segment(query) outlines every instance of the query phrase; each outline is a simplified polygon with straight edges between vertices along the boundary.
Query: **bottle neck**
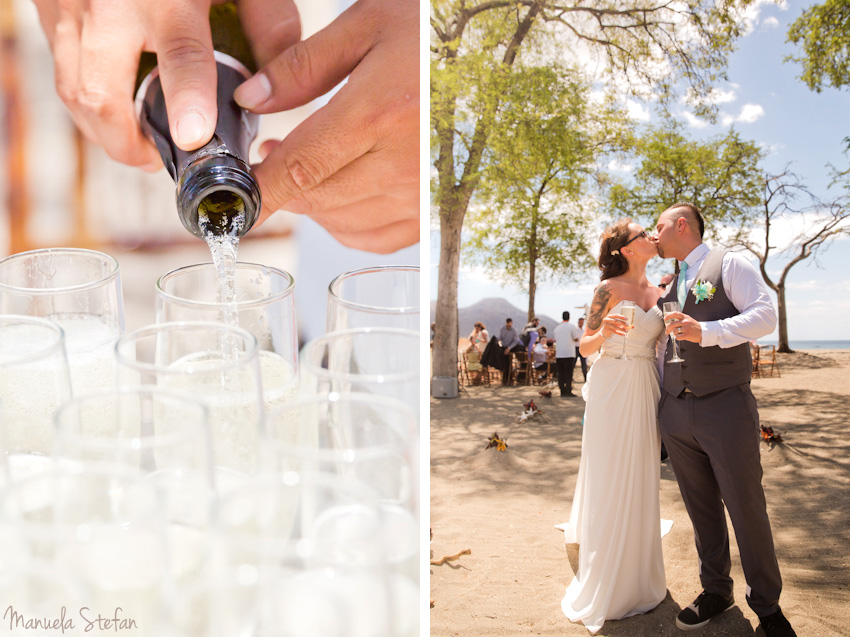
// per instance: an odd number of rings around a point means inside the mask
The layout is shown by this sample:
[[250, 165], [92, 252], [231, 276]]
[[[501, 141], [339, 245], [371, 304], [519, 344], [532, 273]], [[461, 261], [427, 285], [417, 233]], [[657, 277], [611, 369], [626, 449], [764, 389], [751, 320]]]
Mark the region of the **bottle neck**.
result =
[[[234, 58], [216, 50], [215, 55], [218, 76], [217, 89], [218, 114], [215, 133], [206, 145], [193, 151], [184, 151], [176, 146], [171, 137], [158, 68], [153, 68], [140, 84], [136, 97], [136, 108], [142, 130], [155, 144], [167, 169], [177, 184], [177, 198], [178, 214], [183, 224], [192, 234], [204, 238], [204, 231], [208, 229], [215, 233], [236, 231], [237, 236], [243, 236], [258, 219], [261, 203], [260, 191], [253, 172], [247, 162], [249, 147], [256, 135], [259, 117], [239, 107], [232, 98], [235, 88], [251, 75], [248, 69]], [[206, 224], [204, 228], [199, 226], [199, 221]]]
[[194, 235], [204, 239], [206, 234], [243, 236], [257, 221], [261, 206], [261, 195], [257, 182], [249, 165], [240, 159], [227, 153], [215, 153], [200, 157], [189, 164], [177, 180], [177, 199], [178, 215], [184, 226]]

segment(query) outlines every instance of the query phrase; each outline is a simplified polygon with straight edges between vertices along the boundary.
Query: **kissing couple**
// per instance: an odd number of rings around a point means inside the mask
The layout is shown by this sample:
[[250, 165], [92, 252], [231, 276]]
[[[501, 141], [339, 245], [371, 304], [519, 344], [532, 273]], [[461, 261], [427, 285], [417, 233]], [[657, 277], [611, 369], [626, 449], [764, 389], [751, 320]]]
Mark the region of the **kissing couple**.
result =
[[[604, 622], [651, 611], [667, 596], [661, 544], [659, 492], [661, 440], [666, 448], [694, 531], [702, 593], [678, 614], [675, 626], [684, 631], [696, 630], [735, 606], [725, 505], [735, 531], [747, 586], [746, 600], [767, 637], [788, 637], [796, 634], [779, 607], [781, 581], [761, 479], [759, 419], [750, 384], [752, 365], [749, 343], [774, 331], [777, 317], [765, 282], [751, 263], [738, 254], [708, 247], [702, 242], [704, 223], [697, 206], [678, 202], [660, 214], [654, 237], [629, 219], [620, 220], [604, 230], [598, 263], [602, 279], [595, 291], [580, 350], [583, 356], [601, 352], [588, 375], [580, 467], [569, 522], [564, 527], [566, 543], [579, 543], [579, 568], [561, 604], [566, 616], [596, 634]], [[645, 275], [647, 263], [657, 256], [677, 259], [680, 271], [665, 291], [650, 284]], [[668, 334], [674, 337], [681, 359], [676, 360], [673, 347], [666, 347]], [[678, 302], [679, 311], [661, 311], [668, 302]], [[655, 362], [663, 355], [663, 375]]]

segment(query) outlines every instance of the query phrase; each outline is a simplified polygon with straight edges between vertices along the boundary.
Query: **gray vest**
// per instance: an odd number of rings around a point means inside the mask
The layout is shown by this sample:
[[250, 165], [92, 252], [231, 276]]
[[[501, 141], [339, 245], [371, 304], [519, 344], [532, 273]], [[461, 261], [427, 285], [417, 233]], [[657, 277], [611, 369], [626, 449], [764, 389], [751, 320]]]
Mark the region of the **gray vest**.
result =
[[[752, 364], [749, 344], [745, 343], [729, 348], [721, 348], [717, 346], [703, 347], [695, 343], [678, 341], [679, 354], [685, 363], [669, 363], [673, 349], [668, 343], [664, 368], [663, 389], [669, 393], [677, 396], [686, 388], [698, 396], [704, 395], [734, 386], [751, 382]], [[697, 303], [693, 292], [689, 290], [682, 312], [700, 322], [715, 321], [740, 314], [724, 292], [722, 277], [722, 263], [725, 250], [711, 250], [702, 263], [696, 280], [711, 282], [716, 289], [711, 300], [706, 299]], [[657, 302], [660, 309], [664, 302], [677, 300], [678, 275], [667, 289], [667, 293]]]

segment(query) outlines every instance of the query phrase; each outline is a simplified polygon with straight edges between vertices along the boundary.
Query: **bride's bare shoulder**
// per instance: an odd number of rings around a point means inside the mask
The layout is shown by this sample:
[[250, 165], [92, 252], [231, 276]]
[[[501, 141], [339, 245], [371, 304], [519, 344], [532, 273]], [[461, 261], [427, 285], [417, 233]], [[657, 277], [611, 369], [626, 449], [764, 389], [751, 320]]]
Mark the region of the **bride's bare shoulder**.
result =
[[594, 291], [594, 294], [600, 294], [616, 301], [619, 300], [622, 296], [625, 284], [616, 278], [612, 278], [601, 281]]

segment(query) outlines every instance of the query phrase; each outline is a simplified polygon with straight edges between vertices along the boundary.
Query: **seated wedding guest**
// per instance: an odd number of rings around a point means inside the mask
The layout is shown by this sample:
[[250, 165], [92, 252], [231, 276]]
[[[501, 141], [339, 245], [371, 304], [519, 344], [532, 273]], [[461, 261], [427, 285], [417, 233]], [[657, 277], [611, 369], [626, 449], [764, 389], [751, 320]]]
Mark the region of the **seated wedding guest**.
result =
[[524, 326], [520, 333], [520, 340], [524, 346], [528, 346], [530, 341], [531, 333], [536, 332], [539, 324], [539, 319], [535, 316], [531, 321]]
[[[532, 359], [535, 369], [539, 371], [547, 370], [548, 366], [547, 360], [548, 358], [548, 341], [541, 336], [535, 345], [532, 354]], [[547, 378], [545, 373], [541, 378], [541, 380]]]
[[[520, 340], [519, 335], [515, 329], [511, 318], [507, 318], [504, 326], [500, 329], [499, 340], [506, 356], [513, 352], [523, 351], [524, 348]], [[502, 384], [507, 386], [510, 382], [510, 361], [509, 359], [503, 369]]]
[[536, 318], [532, 320], [533, 326], [527, 333], [528, 337], [528, 342], [526, 344], [528, 356], [531, 358], [535, 345], [539, 339], [543, 338], [546, 332], [546, 328], [543, 326], [538, 326], [540, 321]]
[[483, 380], [484, 367], [481, 361], [482, 357], [481, 352], [477, 349], [475, 344], [470, 340], [470, 344], [465, 353], [467, 370], [471, 375], [471, 380], [473, 385], [481, 385]]
[[479, 352], [483, 352], [484, 349], [489, 341], [489, 334], [486, 329], [485, 325], [481, 322], [475, 322], [473, 330], [470, 334], [469, 337], [475, 347]]

